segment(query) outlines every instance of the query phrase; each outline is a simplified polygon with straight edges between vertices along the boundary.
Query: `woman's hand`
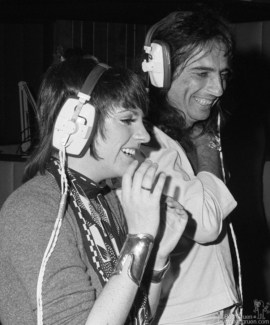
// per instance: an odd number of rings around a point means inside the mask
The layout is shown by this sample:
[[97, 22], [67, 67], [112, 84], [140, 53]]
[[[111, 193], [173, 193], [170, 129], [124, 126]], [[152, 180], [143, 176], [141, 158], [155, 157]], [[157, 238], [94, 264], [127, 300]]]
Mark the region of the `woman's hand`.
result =
[[158, 165], [149, 160], [145, 160], [138, 168], [138, 162], [134, 161], [128, 168], [122, 179], [122, 199], [121, 199], [128, 226], [128, 232], [131, 234], [146, 233], [151, 235], [155, 238], [158, 231], [160, 220], [160, 208], [161, 196], [165, 181], [165, 174], [161, 173], [158, 177], [156, 174]]
[[166, 262], [170, 254], [176, 246], [180, 239], [185, 229], [188, 219], [188, 215], [181, 204], [170, 197], [166, 197], [162, 206], [162, 211], [160, 225], [158, 234], [156, 238], [156, 245], [155, 249], [156, 253], [156, 257], [154, 269], [158, 269], [163, 266]]

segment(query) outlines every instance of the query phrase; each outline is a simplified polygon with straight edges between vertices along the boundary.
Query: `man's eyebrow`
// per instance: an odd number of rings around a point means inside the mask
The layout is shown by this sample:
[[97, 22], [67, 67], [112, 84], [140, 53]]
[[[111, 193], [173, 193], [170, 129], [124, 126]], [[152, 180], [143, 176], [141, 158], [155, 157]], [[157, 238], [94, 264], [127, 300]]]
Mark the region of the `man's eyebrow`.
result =
[[[211, 72], [215, 71], [215, 69], [211, 67], [203, 66], [196, 66], [198, 67], [193, 67], [192, 70], [206, 71]], [[232, 71], [230, 67], [227, 67], [221, 70], [219, 71], [224, 72], [230, 72]]]

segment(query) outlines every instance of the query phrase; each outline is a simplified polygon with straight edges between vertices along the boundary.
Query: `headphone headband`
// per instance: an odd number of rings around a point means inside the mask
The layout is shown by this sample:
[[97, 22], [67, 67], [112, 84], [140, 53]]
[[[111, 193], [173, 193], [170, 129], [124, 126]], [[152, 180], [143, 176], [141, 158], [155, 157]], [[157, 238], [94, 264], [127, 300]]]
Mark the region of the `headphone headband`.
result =
[[105, 64], [99, 63], [89, 74], [82, 87], [80, 92], [85, 94], [89, 96], [91, 96], [91, 94], [99, 79], [105, 71], [109, 69], [109, 66]]

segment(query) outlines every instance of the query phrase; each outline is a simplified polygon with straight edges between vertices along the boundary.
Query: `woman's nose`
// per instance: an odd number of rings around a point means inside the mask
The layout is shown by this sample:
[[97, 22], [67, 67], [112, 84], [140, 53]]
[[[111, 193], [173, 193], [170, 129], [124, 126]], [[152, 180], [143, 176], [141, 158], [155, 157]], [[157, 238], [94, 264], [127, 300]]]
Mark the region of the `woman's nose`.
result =
[[135, 139], [141, 143], [146, 143], [150, 141], [150, 136], [145, 127], [142, 122], [140, 126], [136, 128], [136, 130], [134, 134]]

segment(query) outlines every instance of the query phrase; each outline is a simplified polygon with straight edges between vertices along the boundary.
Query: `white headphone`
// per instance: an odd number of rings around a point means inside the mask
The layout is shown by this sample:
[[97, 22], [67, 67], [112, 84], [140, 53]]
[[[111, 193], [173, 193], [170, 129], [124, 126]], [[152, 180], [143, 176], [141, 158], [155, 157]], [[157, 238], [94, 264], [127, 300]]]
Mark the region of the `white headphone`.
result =
[[53, 134], [53, 139], [52, 143], [55, 148], [59, 150], [65, 146], [67, 155], [78, 157], [82, 157], [88, 149], [93, 136], [92, 131], [96, 123], [96, 110], [94, 106], [89, 103], [91, 96], [91, 94], [99, 79], [105, 71], [109, 69], [109, 66], [102, 64], [98, 64], [89, 74], [81, 90], [76, 97], [69, 97], [64, 104], [59, 113], [55, 123]]
[[148, 76], [150, 77], [151, 84], [156, 87], [160, 88], [169, 89], [171, 84], [171, 69], [170, 50], [169, 46], [165, 42], [157, 40], [152, 41], [152, 37], [155, 31], [161, 24], [165, 20], [161, 20], [163, 21], [157, 23], [150, 28], [146, 36], [144, 46], [144, 50], [147, 55], [147, 59], [142, 62], [142, 69], [144, 72], [148, 72]]
[[61, 199], [57, 216], [47, 247], [43, 256], [37, 283], [37, 325], [43, 325], [43, 305], [42, 288], [45, 271], [47, 263], [55, 247], [57, 241], [66, 207], [67, 196], [68, 192], [67, 180], [65, 172], [65, 155], [66, 153], [72, 156], [81, 157], [89, 147], [92, 137], [92, 130], [96, 122], [96, 114], [95, 107], [88, 103], [91, 97], [92, 92], [102, 74], [109, 69], [109, 66], [102, 64], [98, 64], [89, 74], [81, 90], [76, 97], [69, 97], [61, 109], [55, 124], [53, 134], [53, 146], [59, 150], [59, 157], [61, 169]]

